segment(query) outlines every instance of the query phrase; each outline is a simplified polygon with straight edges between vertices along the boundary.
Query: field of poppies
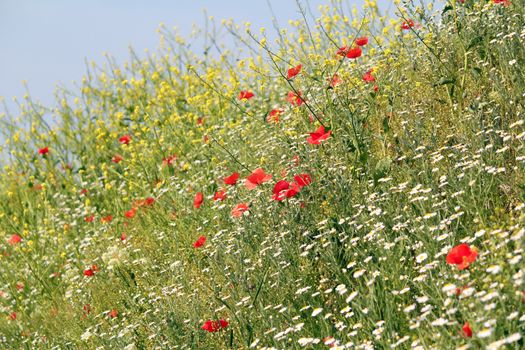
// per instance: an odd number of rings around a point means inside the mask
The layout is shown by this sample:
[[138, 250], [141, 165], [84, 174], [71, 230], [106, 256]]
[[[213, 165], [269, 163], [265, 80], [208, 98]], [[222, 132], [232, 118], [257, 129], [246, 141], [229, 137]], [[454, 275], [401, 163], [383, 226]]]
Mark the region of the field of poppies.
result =
[[5, 140], [0, 185], [0, 349], [525, 349], [525, 311], [525, 0], [455, 0], [420, 3], [394, 1], [386, 14], [371, 0], [355, 8], [339, 0], [332, 0], [315, 19], [307, 4], [298, 3], [298, 20], [291, 20], [286, 28], [262, 29], [211, 19], [188, 39], [160, 26], [160, 49], [143, 60], [132, 52], [128, 63], [118, 66], [110, 57], [104, 65], [91, 65], [76, 91], [59, 91], [56, 106], [44, 107], [24, 96], [20, 115], [1, 115], [0, 128]]

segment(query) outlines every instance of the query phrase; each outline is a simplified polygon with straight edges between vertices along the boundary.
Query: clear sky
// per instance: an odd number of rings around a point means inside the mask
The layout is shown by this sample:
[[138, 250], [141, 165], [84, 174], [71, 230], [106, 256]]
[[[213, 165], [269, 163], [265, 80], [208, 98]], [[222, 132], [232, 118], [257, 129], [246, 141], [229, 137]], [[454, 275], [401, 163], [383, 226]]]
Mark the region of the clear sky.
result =
[[[147, 48], [154, 52], [158, 44], [158, 35], [156, 30], [162, 21], [169, 29], [176, 25], [184, 35], [190, 32], [193, 23], [202, 24], [204, 20], [203, 9], [207, 9], [209, 15], [213, 15], [216, 19], [231, 18], [239, 22], [250, 21], [254, 28], [262, 26], [270, 27], [272, 16], [266, 0], [0, 0], [0, 98], [4, 97], [11, 112], [16, 112], [15, 104], [11, 101], [14, 96], [21, 97], [26, 93], [21, 81], [26, 80], [31, 97], [49, 107], [54, 104], [53, 92], [57, 83], [72, 89], [72, 81], [79, 81], [85, 72], [85, 59], [101, 63], [105, 61], [103, 53], [107, 52], [121, 62], [127, 59], [130, 44], [139, 54]], [[289, 19], [299, 18], [295, 0], [268, 0], [272, 5], [278, 21], [284, 26]], [[326, 4], [329, 0], [308, 0], [312, 9], [317, 10], [318, 5]], [[363, 0], [349, 0], [360, 4]], [[0, 106], [0, 113], [4, 107]]]

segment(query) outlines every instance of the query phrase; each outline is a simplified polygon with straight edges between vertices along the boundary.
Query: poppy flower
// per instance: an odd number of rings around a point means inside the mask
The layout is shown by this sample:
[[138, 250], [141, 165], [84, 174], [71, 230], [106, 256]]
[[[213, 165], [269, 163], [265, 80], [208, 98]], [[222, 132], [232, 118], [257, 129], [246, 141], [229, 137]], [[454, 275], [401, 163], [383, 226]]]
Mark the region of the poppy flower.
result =
[[496, 4], [501, 4], [506, 7], [510, 5], [510, 0], [493, 0], [493, 3]]
[[22, 240], [21, 236], [20, 236], [17, 234], [13, 234], [8, 241], [8, 242], [10, 245], [14, 245], [19, 244]]
[[87, 189], [82, 189], [80, 192], [81, 195], [87, 195], [88, 191]]
[[311, 176], [308, 174], [299, 174], [294, 176], [295, 183], [300, 187], [304, 187], [309, 185], [311, 182]]
[[473, 334], [472, 330], [469, 324], [469, 322], [465, 322], [463, 326], [462, 327], [462, 334], [466, 337], [471, 338]]
[[112, 309], [108, 314], [111, 318], [116, 318], [118, 315], [118, 311], [116, 309]]
[[232, 209], [231, 214], [232, 216], [237, 218], [242, 216], [244, 212], [249, 210], [249, 208], [248, 204], [244, 203], [239, 203]]
[[273, 189], [273, 194], [272, 199], [274, 200], [281, 201], [285, 199], [283, 198], [289, 198], [293, 197], [300, 192], [301, 187], [296, 183], [291, 183], [284, 180], [279, 180], [275, 185]]
[[362, 51], [360, 47], [359, 46], [352, 48], [346, 47], [348, 46], [343, 46], [337, 51], [337, 55], [338, 55], [352, 59], [354, 59], [359, 57], [362, 55]]
[[123, 157], [121, 155], [117, 154], [111, 159], [113, 160], [110, 160], [114, 163], [118, 164], [119, 163], [123, 160]]
[[279, 122], [279, 117], [283, 114], [284, 110], [280, 108], [276, 108], [278, 109], [272, 109], [269, 113], [266, 120], [268, 121], [266, 122], [275, 122], [275, 123]]
[[177, 158], [178, 157], [174, 154], [169, 156], [165, 158], [164, 157], [162, 164], [165, 166], [169, 166], [173, 165], [173, 164]]
[[219, 331], [221, 329], [228, 327], [229, 324], [227, 320], [221, 319], [217, 321], [207, 320], [201, 327], [201, 329], [211, 333]]
[[195, 248], [199, 248], [202, 247], [205, 243], [206, 242], [206, 238], [205, 236], [201, 236], [193, 243], [193, 247]]
[[126, 144], [126, 145], [130, 143], [131, 139], [131, 136], [129, 134], [125, 134], [127, 135], [124, 135], [119, 138], [119, 142], [122, 144]]
[[336, 73], [330, 80], [330, 85], [333, 89], [334, 88], [338, 85], [342, 83], [342, 81], [338, 75]]
[[14, 321], [15, 320], [17, 319], [17, 315], [16, 312], [13, 312], [9, 314], [9, 319]]
[[39, 154], [43, 156], [49, 153], [49, 148], [47, 147], [42, 147], [44, 148], [40, 148], [38, 151]]
[[355, 44], [359, 46], [364, 46], [368, 44], [368, 37], [360, 37], [355, 40]]
[[121, 241], [125, 241], [127, 238], [127, 234], [124, 232], [123, 232], [120, 237]]
[[197, 121], [197, 125], [203, 125], [203, 117], [198, 117]]
[[452, 248], [449, 252], [446, 257], [446, 262], [449, 264], [457, 265], [458, 269], [462, 270], [468, 267], [472, 263], [476, 260], [477, 254], [478, 254], [475, 248], [472, 248], [468, 245], [463, 243]]
[[224, 183], [228, 185], [235, 185], [239, 177], [239, 173], [235, 172], [229, 176], [225, 178], [224, 179]]
[[310, 135], [307, 139], [307, 143], [315, 145], [319, 144], [329, 138], [330, 134], [331, 134], [331, 130], [325, 132], [325, 130], [324, 126], [320, 126], [315, 132], [311, 133], [309, 133]]
[[287, 75], [287, 79], [291, 79], [297, 75], [298, 74], [299, 74], [302, 68], [302, 65], [300, 64], [296, 66], [289, 69], [288, 68]]
[[344, 47], [339, 48], [336, 54], [340, 56], [341, 56], [345, 57], [349, 49], [347, 46], [342, 46]]
[[372, 76], [373, 69], [368, 70], [363, 76], [363, 81], [368, 82], [373, 82], [375, 81], [375, 77]]
[[288, 198], [294, 197], [296, 195], [300, 192], [301, 188], [298, 184], [294, 182], [295, 183], [290, 183], [290, 185], [289, 189], [285, 192], [285, 196]]
[[273, 194], [272, 199], [275, 200], [280, 201], [284, 200], [286, 192], [289, 188], [290, 187], [290, 183], [284, 180], [279, 180], [274, 186], [273, 191], [272, 189]]
[[218, 192], [217, 190], [213, 198], [214, 202], [215, 201], [219, 200], [222, 201], [227, 198], [226, 191], [224, 190], [219, 190]]
[[351, 59], [355, 59], [361, 56], [362, 54], [362, 49], [359, 47], [355, 47], [351, 49], [346, 53], [346, 57]]
[[84, 220], [86, 220], [84, 221], [90, 223], [94, 221], [94, 215], [89, 215], [91, 216], [86, 216]]
[[108, 223], [112, 221], [113, 219], [112, 215], [108, 215], [106, 216], [102, 218], [101, 217], [101, 222], [106, 223]]
[[254, 95], [251, 91], [240, 91], [239, 96], [239, 100], [247, 100], [251, 99]]
[[302, 105], [304, 102], [303, 97], [302, 99], [302, 94], [300, 91], [296, 94], [295, 92], [291, 91], [289, 92], [288, 92], [286, 100], [291, 104], [298, 107]]
[[125, 217], [128, 218], [132, 218], [134, 217], [136, 213], [136, 209], [134, 208], [131, 209], [125, 212]]
[[409, 21], [404, 21], [402, 24], [401, 28], [404, 30], [408, 30], [413, 27], [415, 26], [415, 24], [413, 20], [407, 20]]
[[83, 275], [89, 277], [90, 277], [94, 276], [95, 272], [92, 268], [88, 268], [83, 271]]
[[199, 209], [203, 201], [204, 198], [202, 192], [198, 192], [195, 196], [193, 206], [194, 204], [194, 208]]
[[153, 197], [149, 197], [144, 200], [144, 205], [149, 206], [153, 205], [155, 203], [155, 199]]
[[253, 171], [251, 175], [248, 176], [245, 180], [245, 185], [247, 189], [252, 190], [256, 188], [259, 185], [272, 179], [272, 175], [268, 174], [265, 173], [263, 169], [259, 168], [257, 168], [257, 169]]

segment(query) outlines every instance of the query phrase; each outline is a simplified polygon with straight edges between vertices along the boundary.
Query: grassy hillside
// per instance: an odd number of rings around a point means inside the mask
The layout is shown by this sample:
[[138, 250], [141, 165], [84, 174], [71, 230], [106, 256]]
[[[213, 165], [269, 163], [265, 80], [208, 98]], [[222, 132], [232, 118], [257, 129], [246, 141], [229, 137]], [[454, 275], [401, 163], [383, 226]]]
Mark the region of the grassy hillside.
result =
[[[305, 18], [267, 39], [267, 30], [229, 23], [208, 23], [198, 39], [206, 44], [204, 52], [191, 52], [191, 40], [161, 28], [161, 48], [145, 60], [132, 56], [129, 63], [119, 67], [109, 60], [104, 68], [92, 66], [76, 92], [61, 92], [53, 109], [37, 106], [27, 96], [20, 116], [0, 118], [5, 140], [6, 165], [0, 173], [0, 347], [8, 349], [384, 349], [524, 349], [525, 322], [524, 250], [525, 246], [525, 0], [456, 0], [422, 6], [396, 1], [394, 14], [382, 16], [374, 0], [366, 0], [361, 9], [352, 9], [340, 1], [333, 1], [313, 24], [308, 8], [299, 8]], [[235, 48], [221, 46], [224, 32], [236, 42]]]

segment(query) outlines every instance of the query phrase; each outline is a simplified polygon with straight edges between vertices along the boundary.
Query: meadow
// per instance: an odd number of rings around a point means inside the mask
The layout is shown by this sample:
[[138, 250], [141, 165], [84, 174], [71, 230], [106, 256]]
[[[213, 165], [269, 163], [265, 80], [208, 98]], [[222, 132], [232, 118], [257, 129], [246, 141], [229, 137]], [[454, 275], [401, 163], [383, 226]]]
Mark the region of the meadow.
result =
[[[360, 7], [333, 0], [313, 19], [307, 4], [298, 3], [300, 18], [285, 28], [258, 28], [210, 18], [188, 39], [161, 25], [159, 50], [142, 59], [132, 52], [128, 63], [117, 65], [112, 59], [90, 66], [76, 91], [58, 91], [56, 106], [42, 106], [23, 96], [20, 115], [1, 115], [3, 167], [0, 176], [0, 349], [524, 349], [525, 315], [525, 46], [525, 0], [394, 1], [391, 12], [383, 14], [374, 0], [365, 0]], [[193, 50], [194, 40], [204, 43], [204, 50]], [[234, 48], [221, 42], [227, 36]]]

